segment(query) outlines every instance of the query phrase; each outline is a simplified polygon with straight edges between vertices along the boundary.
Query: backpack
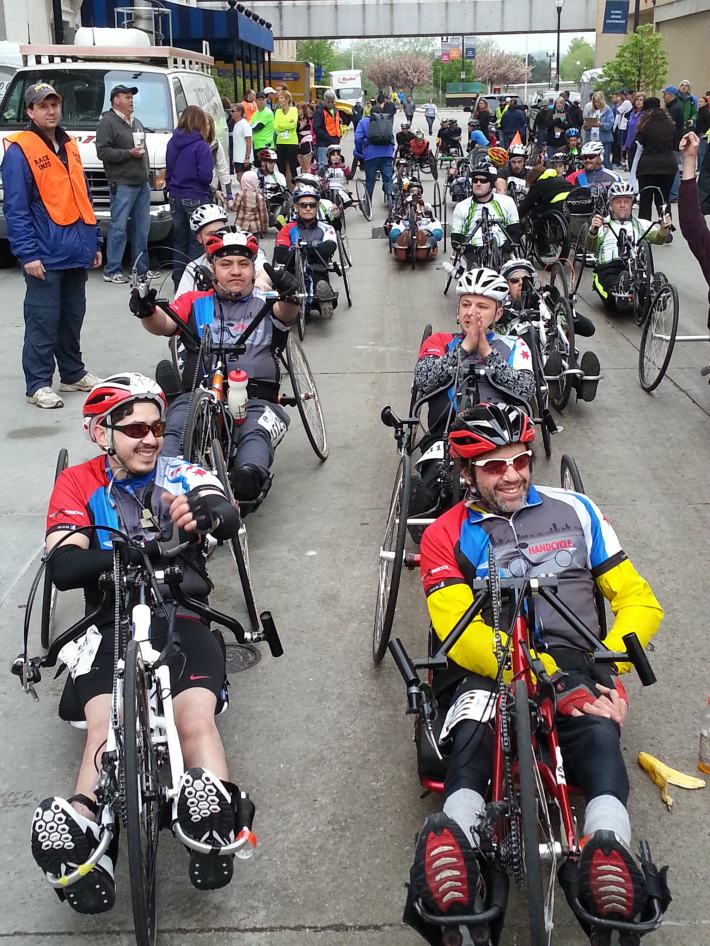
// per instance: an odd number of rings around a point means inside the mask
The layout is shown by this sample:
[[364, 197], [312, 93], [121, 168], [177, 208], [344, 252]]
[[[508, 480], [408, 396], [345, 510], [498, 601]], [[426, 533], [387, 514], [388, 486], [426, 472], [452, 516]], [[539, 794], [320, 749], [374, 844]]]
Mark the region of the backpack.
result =
[[367, 140], [369, 144], [385, 146], [394, 144], [393, 126], [394, 116], [376, 113], [370, 115], [367, 131]]

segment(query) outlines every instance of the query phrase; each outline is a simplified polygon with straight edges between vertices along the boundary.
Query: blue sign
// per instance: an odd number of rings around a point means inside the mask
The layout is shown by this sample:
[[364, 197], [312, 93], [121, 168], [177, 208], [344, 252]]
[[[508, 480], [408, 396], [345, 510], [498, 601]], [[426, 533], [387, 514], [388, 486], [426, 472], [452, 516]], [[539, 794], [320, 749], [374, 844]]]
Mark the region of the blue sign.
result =
[[628, 30], [629, 0], [606, 0], [602, 32], [607, 33], [626, 34]]
[[468, 46], [468, 44], [465, 48], [465, 60], [475, 60], [475, 46]]
[[315, 66], [314, 71], [314, 75], [315, 81], [318, 85], [323, 82], [325, 74], [325, 70], [319, 66]]

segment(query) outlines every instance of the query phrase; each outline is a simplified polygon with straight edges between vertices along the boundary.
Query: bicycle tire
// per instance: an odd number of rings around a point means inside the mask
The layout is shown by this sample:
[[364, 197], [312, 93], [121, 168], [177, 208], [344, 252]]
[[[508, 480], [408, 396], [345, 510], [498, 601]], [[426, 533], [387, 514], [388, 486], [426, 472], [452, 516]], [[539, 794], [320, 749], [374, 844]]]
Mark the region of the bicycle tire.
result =
[[447, 248], [447, 230], [448, 212], [447, 205], [448, 201], [447, 192], [450, 196], [449, 180], [448, 182], [448, 178], [444, 188], [442, 206], [443, 204], [443, 249], [446, 254]]
[[[43, 590], [40, 626], [41, 646], [43, 650], [48, 650], [51, 638], [51, 632], [55, 614], [58, 595], [58, 590], [51, 580], [49, 570], [45, 567], [43, 578]], [[54, 484], [61, 473], [68, 465], [68, 452], [67, 448], [60, 448], [55, 466]]]
[[[376, 603], [372, 645], [374, 665], [378, 666], [385, 655], [393, 626], [404, 558], [407, 529], [407, 512], [409, 508], [411, 495], [411, 459], [408, 454], [403, 454], [400, 459], [391, 498], [385, 531], [380, 551], [378, 567], [378, 591]], [[383, 557], [385, 552], [390, 557]]]
[[126, 648], [123, 687], [123, 746], [122, 755], [127, 858], [136, 941], [138, 946], [154, 946], [157, 940], [156, 861], [160, 824], [161, 792], [157, 758], [150, 738], [148, 696], [139, 645], [136, 640], [130, 640]]
[[410, 257], [411, 269], [415, 271], [417, 258], [418, 238], [418, 231], [416, 215], [416, 211], [412, 203], [409, 210], [409, 218], [408, 222], [410, 239], [408, 250], [408, 256]]
[[[342, 245], [344, 257], [348, 268], [352, 268], [352, 256], [347, 229], [344, 224], [340, 234], [340, 241]], [[343, 223], [345, 219], [345, 210], [343, 210]]]
[[[566, 217], [555, 211], [547, 211], [534, 221], [532, 229], [532, 244], [535, 257], [543, 268], [551, 265], [568, 256], [570, 245], [570, 235]], [[540, 249], [540, 239], [543, 232], [547, 241], [547, 249], [555, 249], [548, 256], [544, 257]], [[553, 235], [558, 239], [553, 244]]]
[[638, 250], [644, 257], [643, 275], [644, 279], [642, 286], [636, 286], [634, 293], [633, 318], [635, 324], [640, 327], [644, 324], [648, 314], [652, 300], [651, 296], [651, 292], [653, 268], [653, 260], [650, 245], [647, 241], [641, 241], [638, 246]]
[[337, 234], [337, 241], [341, 274], [340, 273], [345, 292], [348, 308], [352, 308], [352, 300], [349, 279], [347, 269], [348, 271], [347, 261], [342, 240], [340, 234]]
[[549, 940], [545, 922], [544, 893], [539, 845], [538, 812], [538, 793], [534, 770], [537, 764], [534, 756], [527, 685], [523, 679], [517, 679], [514, 689], [516, 737], [518, 764], [518, 790], [522, 840], [529, 925], [529, 946], [548, 946]]
[[[672, 284], [668, 283], [661, 287], [654, 296], [650, 306], [648, 315], [644, 323], [639, 352], [639, 362], [638, 367], [640, 384], [644, 391], [651, 393], [657, 388], [665, 375], [672, 356], [678, 327], [679, 305], [677, 290]], [[671, 308], [669, 322], [667, 319], [669, 304]], [[660, 344], [654, 348], [656, 339]]]
[[297, 291], [300, 301], [297, 322], [297, 330], [299, 338], [303, 341], [306, 331], [306, 322], [309, 306], [309, 301], [305, 298], [306, 292], [305, 282], [304, 263], [299, 251], [295, 258], [295, 274], [297, 285]]
[[368, 221], [372, 221], [373, 213], [370, 197], [366, 187], [365, 182], [358, 178], [355, 183], [356, 196], [359, 208], [364, 218]]
[[[237, 535], [229, 539], [227, 544], [236, 566], [242, 588], [245, 604], [252, 630], [257, 631], [260, 626], [259, 617], [251, 582], [248, 553], [248, 537], [244, 523], [240, 515], [240, 522]], [[216, 438], [212, 444], [212, 457], [216, 475], [222, 485], [229, 502], [239, 510], [238, 504], [234, 497], [231, 482], [228, 475], [228, 470], [221, 444]]]
[[292, 386], [297, 408], [309, 443], [321, 462], [328, 458], [328, 447], [326, 429], [314, 376], [301, 346], [294, 334], [289, 334], [285, 352], [285, 362]]
[[535, 343], [530, 346], [534, 380], [537, 411], [540, 424], [542, 440], [545, 454], [548, 459], [551, 455], [551, 433], [548, 427], [546, 418], [549, 413], [543, 387], [544, 374], [540, 360], [540, 353], [538, 347], [539, 341], [539, 337], [535, 336]]
[[217, 436], [213, 418], [214, 402], [209, 392], [202, 388], [197, 388], [193, 393], [189, 403], [185, 425], [182, 448], [184, 457], [188, 462], [193, 463], [211, 471], [213, 470], [212, 442]]
[[586, 267], [586, 242], [588, 231], [588, 224], [584, 223], [581, 227], [578, 233], [575, 241], [574, 258], [574, 267], [575, 273], [574, 284], [572, 290], [573, 298], [577, 295], [583, 274]]
[[563, 454], [560, 464], [560, 484], [562, 488], [576, 492], [584, 493], [584, 488], [582, 478], [577, 464], [574, 458], [569, 454]]
[[[559, 351], [562, 356], [562, 364], [567, 363], [567, 367], [571, 367], [575, 357], [574, 313], [567, 297], [561, 296], [555, 304], [555, 314], [558, 322], [564, 321], [563, 330], [567, 344], [567, 352], [561, 351], [559, 334], [556, 333], [550, 344], [548, 355], [555, 349]], [[558, 412], [562, 412], [568, 403], [574, 386], [571, 375], [564, 375], [560, 381], [554, 383], [548, 382], [550, 400], [553, 406]]]

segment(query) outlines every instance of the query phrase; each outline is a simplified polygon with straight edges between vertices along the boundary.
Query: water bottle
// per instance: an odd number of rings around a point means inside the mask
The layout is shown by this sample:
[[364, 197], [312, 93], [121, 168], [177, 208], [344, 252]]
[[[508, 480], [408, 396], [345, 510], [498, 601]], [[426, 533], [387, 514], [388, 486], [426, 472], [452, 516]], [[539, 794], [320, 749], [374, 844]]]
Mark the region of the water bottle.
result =
[[701, 724], [699, 745], [698, 766], [699, 770], [706, 774], [710, 774], [710, 697], [709, 695]]
[[229, 384], [227, 397], [227, 401], [230, 412], [236, 424], [240, 425], [245, 422], [247, 415], [247, 407], [248, 395], [247, 390], [248, 380], [248, 376], [246, 372], [242, 370], [234, 370], [229, 372], [228, 379]]

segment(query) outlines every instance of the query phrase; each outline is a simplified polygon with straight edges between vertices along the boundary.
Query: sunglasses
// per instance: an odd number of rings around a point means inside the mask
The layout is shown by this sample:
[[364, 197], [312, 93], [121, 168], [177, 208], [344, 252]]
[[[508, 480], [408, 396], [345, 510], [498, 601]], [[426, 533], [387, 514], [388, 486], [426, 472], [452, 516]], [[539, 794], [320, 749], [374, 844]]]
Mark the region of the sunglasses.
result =
[[149, 432], [156, 438], [160, 438], [164, 435], [167, 425], [165, 421], [161, 420], [150, 424], [143, 422], [132, 423], [120, 426], [106, 425], [109, 429], [120, 432], [131, 439], [139, 440], [145, 438]]
[[583, 156], [583, 161], [594, 161], [596, 160], [598, 156], [596, 155], [587, 155]]
[[514, 285], [521, 284], [523, 281], [524, 277], [509, 277], [507, 281], [511, 284]]
[[491, 459], [487, 460], [471, 461], [473, 465], [482, 470], [485, 474], [495, 476], [503, 476], [511, 465], [517, 473], [529, 468], [533, 451], [527, 450], [508, 459]]
[[475, 177], [471, 179], [474, 184], [486, 184], [490, 183], [489, 178]]
[[301, 209], [316, 209], [318, 205], [316, 202], [299, 202], [297, 206]]

